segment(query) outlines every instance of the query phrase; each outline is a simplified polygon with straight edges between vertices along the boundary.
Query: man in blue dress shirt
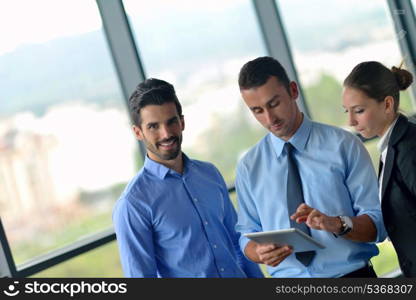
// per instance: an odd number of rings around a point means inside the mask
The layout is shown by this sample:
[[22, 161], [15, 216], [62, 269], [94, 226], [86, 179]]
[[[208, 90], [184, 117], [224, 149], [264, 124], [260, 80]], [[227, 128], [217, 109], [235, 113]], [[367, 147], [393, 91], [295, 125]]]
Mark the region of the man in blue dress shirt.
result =
[[239, 247], [239, 235], [235, 230], [237, 218], [235, 211], [230, 201], [226, 185], [219, 171], [210, 163], [190, 159], [181, 151], [182, 133], [185, 124], [181, 106], [172, 85], [164, 81], [156, 79], [147, 79], [136, 88], [129, 101], [130, 111], [132, 116], [134, 134], [146, 145], [147, 151], [144, 166], [130, 182], [117, 202], [113, 212], [113, 220], [118, 243], [123, 271], [127, 277], [263, 277], [258, 265], [246, 259]]
[[[249, 150], [239, 163], [237, 169], [236, 185], [239, 207], [237, 230], [243, 233], [265, 231], [290, 228], [294, 224], [304, 224], [310, 235], [319, 242], [325, 245], [324, 249], [315, 251], [308, 262], [304, 263], [293, 252], [290, 245], [258, 244], [241, 235], [240, 246], [248, 258], [254, 262], [266, 264], [270, 275], [274, 277], [376, 277], [375, 273], [369, 264], [369, 259], [379, 253], [375, 242], [383, 241], [386, 236], [377, 194], [377, 179], [368, 153], [359, 140], [352, 134], [342, 129], [314, 122], [308, 119], [297, 107], [298, 88], [295, 82], [289, 80], [285, 70], [278, 61], [270, 57], [261, 57], [244, 64], [239, 75], [239, 86], [244, 101], [255, 117], [269, 132], [265, 137]], [[288, 147], [297, 166], [300, 182], [297, 186], [303, 196], [302, 203], [295, 207], [293, 211], [289, 211], [290, 201], [294, 201], [293, 189], [288, 193], [289, 166]]]

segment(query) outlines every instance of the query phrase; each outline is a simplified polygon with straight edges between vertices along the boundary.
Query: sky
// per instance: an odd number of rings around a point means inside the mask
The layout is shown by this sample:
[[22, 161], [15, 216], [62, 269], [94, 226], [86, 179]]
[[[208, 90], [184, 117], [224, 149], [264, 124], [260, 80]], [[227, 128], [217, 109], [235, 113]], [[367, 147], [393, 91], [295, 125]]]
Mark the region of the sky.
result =
[[0, 0], [0, 55], [13, 51], [21, 44], [43, 43], [58, 37], [76, 35], [97, 30], [101, 28], [101, 20], [95, 0], [73, 0], [69, 1], [65, 0]]
[[[0, 0], [0, 55], [13, 51], [21, 44], [43, 43], [58, 37], [76, 35], [93, 31], [100, 29], [102, 25], [97, 5], [95, 0]], [[178, 0], [171, 1], [163, 0], [153, 1], [143, 0], [123, 1], [127, 10], [132, 13], [137, 12], [148, 14], [154, 14], [162, 6], [169, 11], [182, 12], [195, 10], [195, 6], [206, 12], [213, 12], [246, 0], [212, 0], [208, 1]]]

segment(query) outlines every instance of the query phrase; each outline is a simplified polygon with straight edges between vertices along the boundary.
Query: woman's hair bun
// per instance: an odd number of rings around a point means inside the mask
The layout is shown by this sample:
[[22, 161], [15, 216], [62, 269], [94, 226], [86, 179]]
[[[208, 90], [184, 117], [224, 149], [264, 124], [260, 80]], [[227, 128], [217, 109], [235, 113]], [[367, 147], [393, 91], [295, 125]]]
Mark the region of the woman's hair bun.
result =
[[391, 70], [395, 77], [400, 90], [404, 90], [408, 88], [411, 84], [413, 81], [413, 75], [408, 71], [404, 69], [398, 68], [394, 66], [393, 66]]

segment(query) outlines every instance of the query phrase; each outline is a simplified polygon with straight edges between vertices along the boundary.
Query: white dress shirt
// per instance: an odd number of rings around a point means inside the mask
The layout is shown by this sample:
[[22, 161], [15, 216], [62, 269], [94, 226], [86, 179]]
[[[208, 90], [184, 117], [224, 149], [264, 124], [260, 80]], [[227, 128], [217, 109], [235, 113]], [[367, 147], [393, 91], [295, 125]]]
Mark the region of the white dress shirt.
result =
[[381, 154], [380, 156], [380, 160], [383, 164], [383, 166], [380, 175], [378, 179], [379, 181], [379, 198], [381, 202], [382, 185], [385, 166], [385, 162], [388, 150], [388, 146], [390, 137], [393, 129], [397, 121], [398, 117], [396, 117], [396, 118], [389, 127], [388, 129], [383, 135], [377, 145], [378, 150]]

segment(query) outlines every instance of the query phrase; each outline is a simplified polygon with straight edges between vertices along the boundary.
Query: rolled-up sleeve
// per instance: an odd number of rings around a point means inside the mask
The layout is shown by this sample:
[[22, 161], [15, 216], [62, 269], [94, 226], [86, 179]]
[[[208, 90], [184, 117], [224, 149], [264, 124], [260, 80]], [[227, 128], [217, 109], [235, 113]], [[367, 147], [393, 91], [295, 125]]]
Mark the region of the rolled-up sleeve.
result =
[[369, 155], [362, 143], [354, 136], [347, 153], [348, 157], [348, 166], [346, 180], [346, 184], [350, 192], [352, 201], [353, 208], [357, 216], [366, 214], [371, 218], [377, 229], [377, 237], [375, 242], [380, 242], [384, 241], [387, 235], [384, 225], [378, 193], [378, 187], [376, 174]]

